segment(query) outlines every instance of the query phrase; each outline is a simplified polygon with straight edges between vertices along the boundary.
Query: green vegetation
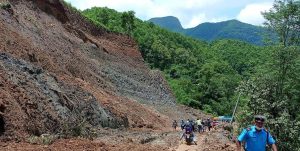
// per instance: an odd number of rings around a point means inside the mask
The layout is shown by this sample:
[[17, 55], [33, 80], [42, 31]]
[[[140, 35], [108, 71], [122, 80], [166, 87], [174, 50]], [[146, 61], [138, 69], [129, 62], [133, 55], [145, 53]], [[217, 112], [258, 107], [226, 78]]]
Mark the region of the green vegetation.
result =
[[121, 26], [125, 32], [126, 34], [131, 35], [133, 31], [136, 27], [135, 28], [134, 17], [135, 12], [131, 11], [129, 11], [127, 12], [122, 13], [121, 18], [121, 24], [122, 22]]
[[0, 2], [0, 7], [1, 9], [5, 9], [6, 10], [11, 9], [11, 6], [9, 2], [7, 1], [3, 1], [5, 2]]
[[92, 128], [92, 127], [88, 122], [84, 116], [81, 111], [75, 109], [71, 115], [78, 115], [80, 116], [75, 116], [69, 117], [68, 121], [66, 121], [63, 123], [62, 124], [59, 131], [61, 133], [60, 136], [61, 137], [65, 138], [78, 137], [87, 138], [92, 140], [93, 138], [97, 137], [97, 134], [96, 129]]
[[276, 38], [273, 32], [271, 32], [266, 28], [243, 23], [237, 20], [231, 20], [215, 23], [203, 23], [193, 28], [183, 29], [179, 21], [176, 17], [168, 17], [153, 18], [148, 20], [159, 26], [168, 30], [181, 33], [185, 35], [209, 42], [220, 39], [234, 39], [244, 41], [252, 44], [259, 45], [263, 45], [267, 37], [272, 40], [275, 41]]
[[300, 46], [299, 48], [300, 40], [300, 30], [299, 26], [300, 20], [300, 1], [286, 0], [284, 1], [276, 1], [273, 7], [270, 11], [263, 13], [264, 17], [267, 19], [266, 26], [276, 31], [280, 38], [280, 43], [269, 47], [268, 48], [271, 52], [265, 63], [259, 65], [258, 72], [252, 76], [249, 80], [240, 85], [240, 90], [245, 96], [244, 107], [240, 110], [238, 122], [242, 124], [249, 123], [253, 114], [265, 114], [268, 118], [268, 125], [267, 125], [278, 142], [279, 150], [300, 150], [300, 111], [298, 108], [300, 105]]
[[59, 138], [59, 136], [55, 135], [46, 134], [39, 136], [35, 136], [33, 135], [28, 138], [27, 137], [27, 142], [31, 144], [47, 145], [49, 145], [53, 143], [53, 142]]
[[[147, 22], [134, 18], [134, 22], [128, 17], [124, 17], [125, 14], [135, 14], [131, 12], [120, 13], [114, 10], [107, 8], [99, 8], [95, 7], [82, 11], [85, 16], [98, 24], [102, 24], [107, 28], [113, 31], [132, 35], [139, 45], [142, 55], [151, 68], [159, 69], [164, 72], [167, 79], [172, 89], [176, 96], [178, 102], [192, 107], [200, 109], [213, 114], [228, 114], [231, 112], [235, 98], [235, 89], [239, 84], [242, 79], [247, 79], [255, 70], [256, 65], [264, 61], [263, 54], [267, 53], [265, 48], [250, 45], [244, 42], [231, 40], [220, 40], [209, 44], [205, 42], [186, 37], [178, 33], [173, 33], [154, 25], [153, 23]], [[124, 26], [124, 22], [127, 22], [128, 26]], [[131, 28], [131, 26], [136, 28]]]
[[157, 25], [163, 28], [170, 30], [170, 31], [182, 33], [184, 30], [184, 29], [181, 24], [178, 18], [177, 18], [173, 16], [168, 16], [164, 17], [159, 17], [150, 19], [149, 22], [152, 22]]

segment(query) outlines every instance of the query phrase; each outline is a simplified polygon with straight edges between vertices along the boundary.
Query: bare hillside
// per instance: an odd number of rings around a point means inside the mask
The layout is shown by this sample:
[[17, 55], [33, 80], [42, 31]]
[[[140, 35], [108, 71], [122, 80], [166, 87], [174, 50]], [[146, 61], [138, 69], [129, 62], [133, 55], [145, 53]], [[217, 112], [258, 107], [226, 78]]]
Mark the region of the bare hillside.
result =
[[[169, 132], [172, 119], [187, 118], [201, 115], [198, 111], [176, 105], [175, 99], [162, 74], [158, 71], [151, 70], [146, 66], [134, 40], [128, 36], [108, 31], [92, 24], [77, 12], [72, 11], [59, 0], [10, 0], [1, 2], [0, 17], [0, 142], [28, 142], [28, 139], [37, 137], [54, 136], [59, 138], [61, 134], [73, 136], [94, 136], [99, 139], [92, 142], [88, 140], [76, 139], [71, 142], [67, 143], [68, 140], [62, 140], [55, 143], [53, 147], [58, 148], [63, 144], [78, 144], [68, 150], [81, 150], [79, 144], [86, 145], [92, 149], [103, 146], [107, 149], [111, 149], [140, 150], [163, 150], [177, 144], [178, 139], [173, 140], [169, 137], [177, 137], [177, 133]], [[115, 143], [122, 142], [123, 145], [114, 146], [114, 142], [104, 142], [110, 134]], [[9, 145], [8, 150], [12, 146], [26, 146], [26, 143]], [[142, 145], [150, 142], [156, 142], [148, 146]], [[29, 145], [29, 149], [23, 148], [25, 150], [31, 150]], [[110, 145], [104, 145], [103, 142]]]
[[183, 116], [176, 105], [175, 100], [165, 80], [159, 71], [152, 71], [146, 66], [134, 40], [125, 35], [110, 32], [95, 26], [84, 18], [77, 12], [72, 12], [58, 0], [41, 0], [37, 1], [17, 0], [9, 0], [10, 8], [0, 9], [0, 75], [1, 81], [0, 85], [1, 123], [1, 138], [23, 138], [29, 135], [40, 135], [46, 133], [59, 133], [65, 123], [79, 122], [83, 120], [92, 128], [99, 128], [107, 126], [114, 128], [122, 127], [135, 128], [165, 129], [169, 127], [171, 119]]

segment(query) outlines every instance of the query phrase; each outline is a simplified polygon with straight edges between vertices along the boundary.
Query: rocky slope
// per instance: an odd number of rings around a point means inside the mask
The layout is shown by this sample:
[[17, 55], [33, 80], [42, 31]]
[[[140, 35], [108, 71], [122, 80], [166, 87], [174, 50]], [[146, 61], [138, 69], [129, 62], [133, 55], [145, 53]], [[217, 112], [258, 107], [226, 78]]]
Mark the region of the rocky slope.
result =
[[5, 140], [21, 140], [32, 135], [53, 134], [61, 133], [82, 123], [89, 129], [100, 129], [104, 127], [118, 128], [122, 127], [133, 128], [168, 129], [172, 118], [182, 118], [186, 116], [190, 117], [193, 115], [183, 114], [184, 109], [176, 105], [175, 99], [160, 71], [152, 71], [146, 66], [134, 40], [127, 36], [107, 31], [92, 24], [84, 18], [77, 12], [72, 11], [59, 0], [10, 0], [6, 2], [10, 7], [1, 7], [0, 13], [0, 139]]

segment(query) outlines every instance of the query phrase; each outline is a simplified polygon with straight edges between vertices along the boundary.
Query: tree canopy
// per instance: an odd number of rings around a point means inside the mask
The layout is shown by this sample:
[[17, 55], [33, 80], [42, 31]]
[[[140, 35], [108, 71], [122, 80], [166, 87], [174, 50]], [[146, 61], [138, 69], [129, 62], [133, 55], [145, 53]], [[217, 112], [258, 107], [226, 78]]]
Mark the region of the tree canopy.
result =
[[[247, 79], [251, 74], [255, 72], [255, 67], [265, 59], [264, 54], [268, 53], [265, 48], [253, 45], [243, 42], [235, 40], [219, 40], [209, 44], [203, 41], [193, 39], [177, 33], [170, 32], [157, 26], [150, 22], [144, 21], [134, 18], [134, 27], [132, 33], [133, 38], [138, 42], [141, 53], [148, 65], [152, 68], [158, 69], [164, 72], [167, 79], [176, 97], [178, 102], [196, 108], [200, 109], [213, 114], [226, 115], [231, 113], [236, 96], [235, 89], [239, 84], [242, 79]], [[128, 34], [128, 29], [124, 28], [122, 22], [128, 12], [120, 13], [112, 9], [95, 7], [82, 12], [84, 15], [95, 22], [103, 24], [110, 30]], [[102, 21], [99, 17], [108, 14], [110, 19], [107, 23]]]

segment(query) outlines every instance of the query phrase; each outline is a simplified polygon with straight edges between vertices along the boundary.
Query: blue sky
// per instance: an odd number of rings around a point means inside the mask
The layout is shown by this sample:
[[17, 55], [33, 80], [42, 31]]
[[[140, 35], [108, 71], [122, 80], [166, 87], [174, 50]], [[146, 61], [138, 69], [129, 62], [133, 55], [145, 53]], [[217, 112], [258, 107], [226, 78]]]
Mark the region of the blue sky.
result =
[[136, 12], [136, 17], [137, 17], [143, 20], [147, 20], [154, 17], [173, 16], [177, 17], [180, 21], [184, 28], [190, 28], [196, 26], [201, 23], [206, 22], [218, 22], [227, 20], [232, 19], [236, 19], [250, 24], [257, 25], [262, 25], [264, 20], [261, 15], [261, 11], [269, 10], [272, 6], [273, 0], [65, 0], [70, 3], [74, 6], [82, 10], [93, 7], [94, 6], [111, 8], [121, 12], [126, 11], [132, 10]]

